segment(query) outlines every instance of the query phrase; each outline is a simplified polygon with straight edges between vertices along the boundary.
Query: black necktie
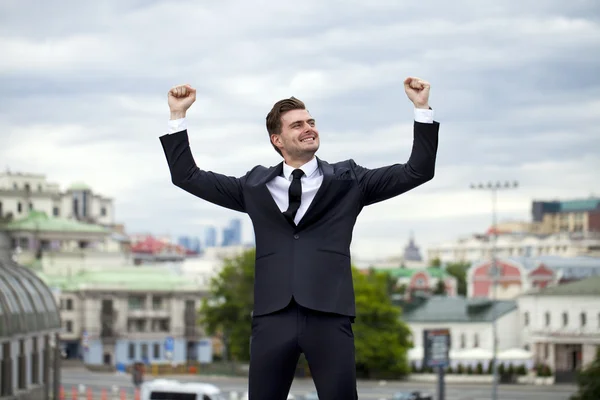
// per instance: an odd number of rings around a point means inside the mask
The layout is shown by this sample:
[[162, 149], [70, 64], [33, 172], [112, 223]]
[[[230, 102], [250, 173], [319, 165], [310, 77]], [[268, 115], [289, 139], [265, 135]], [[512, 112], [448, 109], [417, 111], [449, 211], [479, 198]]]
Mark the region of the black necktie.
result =
[[301, 178], [305, 173], [300, 169], [295, 169], [292, 173], [293, 179], [290, 185], [289, 190], [289, 205], [287, 210], [283, 214], [290, 222], [294, 222], [294, 219], [299, 208], [301, 203], [302, 188], [301, 183]]

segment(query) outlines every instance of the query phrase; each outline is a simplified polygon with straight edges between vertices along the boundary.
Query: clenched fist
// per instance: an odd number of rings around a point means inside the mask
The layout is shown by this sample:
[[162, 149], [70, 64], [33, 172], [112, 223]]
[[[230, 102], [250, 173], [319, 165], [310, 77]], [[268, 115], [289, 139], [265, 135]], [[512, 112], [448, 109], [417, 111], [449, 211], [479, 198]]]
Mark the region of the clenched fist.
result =
[[196, 89], [192, 88], [188, 83], [184, 85], [175, 86], [169, 90], [168, 95], [168, 103], [171, 113], [171, 119], [184, 118], [186, 112], [189, 108], [196, 100]]
[[405, 91], [408, 97], [413, 103], [416, 108], [420, 108], [429, 109], [429, 104], [428, 102], [430, 90], [430, 85], [428, 82], [416, 77], [409, 77], [405, 79], [404, 84]]

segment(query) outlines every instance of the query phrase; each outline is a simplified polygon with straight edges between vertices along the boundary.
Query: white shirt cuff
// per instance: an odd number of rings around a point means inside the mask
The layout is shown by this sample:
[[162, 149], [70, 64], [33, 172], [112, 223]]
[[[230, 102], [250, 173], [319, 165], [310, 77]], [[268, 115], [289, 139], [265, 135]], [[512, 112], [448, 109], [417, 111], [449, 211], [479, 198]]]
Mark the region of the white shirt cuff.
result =
[[168, 121], [169, 133], [175, 133], [180, 132], [187, 129], [187, 123], [185, 118], [179, 118], [181, 119], [170, 120]]
[[434, 121], [434, 111], [431, 109], [414, 108], [414, 118], [416, 122], [425, 123], [433, 123]]

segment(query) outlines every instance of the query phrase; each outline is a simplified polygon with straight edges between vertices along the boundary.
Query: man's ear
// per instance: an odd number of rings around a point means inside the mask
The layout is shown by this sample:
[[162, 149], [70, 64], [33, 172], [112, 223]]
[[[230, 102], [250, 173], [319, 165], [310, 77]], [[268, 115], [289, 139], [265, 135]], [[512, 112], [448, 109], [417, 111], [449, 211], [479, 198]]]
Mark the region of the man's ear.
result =
[[282, 147], [281, 136], [280, 134], [272, 134], [271, 136], [271, 140], [272, 144], [278, 148]]

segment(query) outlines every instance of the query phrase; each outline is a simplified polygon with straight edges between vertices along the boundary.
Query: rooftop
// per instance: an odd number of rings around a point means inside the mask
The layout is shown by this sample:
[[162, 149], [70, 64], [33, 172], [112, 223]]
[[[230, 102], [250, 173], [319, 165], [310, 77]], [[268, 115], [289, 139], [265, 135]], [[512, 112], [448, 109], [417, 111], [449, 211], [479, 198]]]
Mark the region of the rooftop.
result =
[[380, 272], [387, 272], [391, 276], [395, 278], [408, 278], [412, 277], [415, 273], [420, 272], [427, 272], [431, 276], [435, 278], [445, 278], [451, 276], [442, 268], [435, 267], [419, 268], [401, 268], [403, 267], [395, 268], [382, 268], [374, 267], [375, 271]]
[[497, 319], [498, 318], [513, 310], [517, 309], [517, 305], [516, 301], [508, 300], [501, 300], [494, 302], [488, 299], [482, 299], [466, 298], [462, 296], [431, 296], [429, 297], [417, 298], [411, 302], [402, 304], [403, 311], [403, 315], [402, 319], [407, 322], [434, 323], [462, 323], [493, 322], [495, 313]]
[[569, 283], [567, 283], [555, 286], [550, 286], [537, 291], [532, 291], [525, 294], [531, 296], [600, 296], [600, 276], [595, 276], [589, 278]]
[[10, 336], [38, 331], [57, 330], [61, 327], [59, 311], [51, 291], [32, 271], [13, 262], [10, 257], [10, 239], [4, 234], [0, 234], [0, 338]]
[[100, 270], [87, 270], [68, 276], [61, 275], [59, 276], [40, 274], [40, 277], [46, 282], [49, 287], [66, 291], [89, 290], [103, 290], [107, 289], [114, 290], [137, 291], [178, 291], [193, 290], [197, 291], [200, 289], [198, 284], [179, 274], [169, 269], [159, 266], [126, 266], [128, 267], [108, 268], [104, 268]]
[[52, 217], [41, 211], [32, 210], [26, 217], [0, 225], [0, 230], [11, 231], [32, 231], [55, 232], [67, 232], [90, 233], [110, 233], [107, 229], [99, 225], [90, 224], [71, 219]]

